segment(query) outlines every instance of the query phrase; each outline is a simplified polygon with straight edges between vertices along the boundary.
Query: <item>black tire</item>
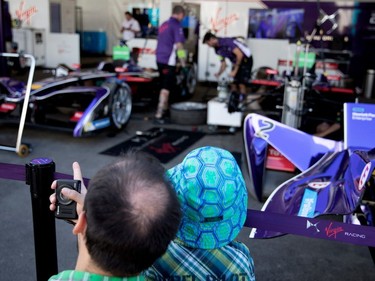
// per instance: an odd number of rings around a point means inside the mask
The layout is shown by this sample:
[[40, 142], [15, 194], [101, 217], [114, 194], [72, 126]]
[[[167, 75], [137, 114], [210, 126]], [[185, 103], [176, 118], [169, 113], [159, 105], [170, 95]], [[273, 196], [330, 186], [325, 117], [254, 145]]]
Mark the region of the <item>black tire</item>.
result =
[[194, 94], [197, 82], [197, 65], [194, 63], [189, 69], [186, 79], [186, 85], [185, 85], [187, 92], [187, 94], [191, 96]]
[[123, 129], [126, 125], [130, 119], [131, 114], [132, 110], [132, 101], [131, 90], [129, 86], [125, 83], [113, 83], [110, 88], [111, 89], [110, 100], [109, 99], [110, 113], [111, 125], [113, 129], [119, 130]]
[[178, 82], [177, 87], [180, 93], [181, 98], [185, 99], [190, 98], [194, 95], [197, 82], [197, 66], [195, 63], [191, 65], [186, 67], [186, 71], [185, 72], [181, 69], [177, 79]]
[[179, 103], [175, 103], [170, 106], [170, 114], [171, 122], [176, 124], [187, 125], [199, 125], [206, 124], [207, 116], [207, 106], [205, 103], [191, 102], [181, 102]]

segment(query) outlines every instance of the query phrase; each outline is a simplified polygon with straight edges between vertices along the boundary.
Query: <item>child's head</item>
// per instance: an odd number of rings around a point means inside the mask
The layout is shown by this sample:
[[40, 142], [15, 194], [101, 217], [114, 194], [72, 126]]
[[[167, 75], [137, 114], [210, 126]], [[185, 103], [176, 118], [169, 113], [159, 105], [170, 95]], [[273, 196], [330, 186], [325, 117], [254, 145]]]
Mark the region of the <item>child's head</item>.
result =
[[183, 216], [177, 236], [185, 245], [196, 248], [212, 249], [221, 247], [229, 243], [236, 238], [243, 226], [246, 218], [247, 210], [247, 202], [248, 198], [246, 186], [240, 169], [235, 159], [231, 153], [223, 149], [208, 146], [195, 149], [188, 154], [181, 163], [167, 171], [167, 173], [177, 193], [181, 205]]

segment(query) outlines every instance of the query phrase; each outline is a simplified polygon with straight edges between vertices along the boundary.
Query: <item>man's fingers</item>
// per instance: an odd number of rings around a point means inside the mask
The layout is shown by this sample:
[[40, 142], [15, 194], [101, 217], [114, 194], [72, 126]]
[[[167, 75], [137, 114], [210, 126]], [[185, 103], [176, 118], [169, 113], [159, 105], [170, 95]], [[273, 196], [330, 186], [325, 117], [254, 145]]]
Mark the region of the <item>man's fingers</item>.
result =
[[[73, 175], [75, 180], [80, 180], [81, 182], [81, 194], [86, 194], [86, 188], [84, 183], [82, 174], [80, 166], [78, 162], [74, 162], [72, 166], [73, 168]], [[82, 201], [83, 203], [83, 200]]]
[[75, 190], [67, 188], [63, 188], [61, 191], [62, 195], [63, 193], [64, 197], [66, 197], [72, 200], [81, 205], [83, 205], [84, 201], [84, 196], [80, 193]]
[[55, 193], [54, 193], [50, 195], [49, 199], [51, 204], [55, 204], [56, 202], [56, 197]]
[[83, 179], [79, 163], [78, 162], [74, 162], [72, 165], [73, 171], [73, 175], [75, 180], [80, 180], [82, 183]]
[[[55, 211], [56, 207], [55, 205], [56, 203], [56, 196], [54, 191], [49, 197], [50, 204], [49, 208], [51, 211]], [[51, 185], [51, 189], [56, 189], [56, 181], [57, 180], [53, 181]]]

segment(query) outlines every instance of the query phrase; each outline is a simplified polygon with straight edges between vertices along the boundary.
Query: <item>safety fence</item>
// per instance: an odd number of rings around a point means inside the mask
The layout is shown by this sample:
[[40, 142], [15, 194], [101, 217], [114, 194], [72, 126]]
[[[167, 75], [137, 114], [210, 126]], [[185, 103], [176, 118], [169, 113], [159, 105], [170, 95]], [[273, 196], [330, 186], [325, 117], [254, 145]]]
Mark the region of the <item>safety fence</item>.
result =
[[[55, 221], [54, 213], [49, 210], [49, 197], [52, 191], [50, 187], [54, 179], [72, 179], [72, 175], [55, 172], [55, 163], [50, 158], [36, 158], [25, 165], [21, 165], [4, 163], [0, 163], [0, 179], [24, 181], [30, 188], [32, 207], [35, 251], [36, 268], [37, 280], [44, 281], [58, 272]], [[307, 237], [347, 243], [369, 247], [375, 264], [373, 252], [375, 245], [375, 227], [350, 224], [340, 222], [333, 220], [321, 218], [309, 218], [293, 216], [282, 214], [265, 212], [257, 210], [248, 209], [245, 223], [245, 227], [260, 229], [281, 233], [298, 235]], [[85, 184], [88, 185], [88, 179], [84, 179]]]

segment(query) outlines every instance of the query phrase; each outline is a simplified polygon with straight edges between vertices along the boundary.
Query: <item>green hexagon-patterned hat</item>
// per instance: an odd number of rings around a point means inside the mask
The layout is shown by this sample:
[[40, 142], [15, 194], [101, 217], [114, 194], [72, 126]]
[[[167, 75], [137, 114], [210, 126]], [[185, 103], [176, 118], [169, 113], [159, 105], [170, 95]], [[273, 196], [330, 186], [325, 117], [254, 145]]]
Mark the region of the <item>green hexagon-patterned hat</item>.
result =
[[240, 169], [235, 159], [231, 153], [223, 149], [209, 146], [205, 146], [194, 150], [187, 155], [181, 163], [167, 171], [167, 173], [176, 191], [182, 207], [183, 216], [177, 237], [187, 245], [195, 248], [210, 249], [218, 248], [223, 246], [235, 239], [242, 228], [246, 219], [247, 209], [247, 189]]

